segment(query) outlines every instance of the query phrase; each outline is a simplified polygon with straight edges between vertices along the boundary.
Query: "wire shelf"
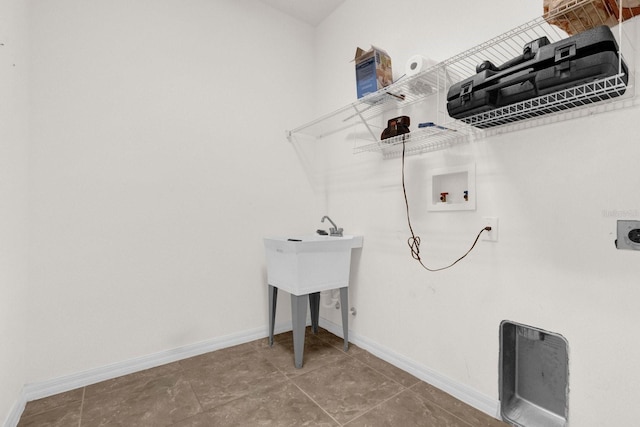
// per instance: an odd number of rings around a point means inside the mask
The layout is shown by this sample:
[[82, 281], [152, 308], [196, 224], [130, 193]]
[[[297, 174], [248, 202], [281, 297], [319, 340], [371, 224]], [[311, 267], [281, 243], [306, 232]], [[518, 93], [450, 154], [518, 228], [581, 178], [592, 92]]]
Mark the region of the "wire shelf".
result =
[[[458, 80], [444, 67], [435, 66], [418, 74], [401, 80], [374, 93], [368, 95], [334, 112], [298, 127], [288, 132], [289, 137], [296, 134], [301, 134], [319, 139], [351, 127], [356, 123], [363, 123], [367, 126], [368, 122], [379, 117], [388, 112], [408, 107], [434, 94], [438, 89], [449, 85]], [[379, 140], [380, 134], [374, 134], [370, 129], [371, 141]]]
[[568, 109], [577, 108], [591, 105], [597, 102], [608, 100], [623, 95], [627, 88], [623, 74], [591, 82], [539, 97], [520, 102], [461, 119], [465, 123], [483, 129], [538, 117], [544, 115], [566, 111]]
[[[575, 115], [565, 113], [570, 109], [590, 108], [594, 105], [620, 98], [626, 92], [625, 100], [633, 96], [633, 70], [629, 67], [627, 76], [623, 75], [622, 58], [626, 47], [633, 54], [628, 42], [623, 43], [622, 26], [619, 26], [617, 36], [620, 49], [620, 60], [617, 75], [566, 89], [458, 120], [451, 119], [446, 112], [446, 94], [451, 85], [476, 74], [476, 65], [484, 61], [489, 61], [497, 65], [502, 64], [520, 55], [525, 44], [545, 36], [552, 44], [576, 33], [601, 25], [613, 25], [640, 14], [640, 8], [623, 8], [614, 0], [567, 0], [561, 7], [547, 12], [542, 16], [454, 56], [415, 75], [401, 79], [391, 85], [365, 97], [332, 113], [289, 131], [289, 139], [298, 134], [320, 138], [351, 128], [357, 123], [365, 125], [368, 134], [361, 139], [361, 144], [354, 147], [354, 153], [371, 152], [381, 152], [385, 158], [394, 157], [402, 152], [403, 145], [406, 154], [416, 154], [448, 148], [482, 134], [488, 130], [503, 126], [510, 131], [517, 130], [516, 122], [522, 123], [522, 128], [529, 127], [525, 122], [548, 115], [570, 118]], [[382, 141], [375, 121], [401, 115], [400, 111], [420, 102], [429, 102], [435, 105], [438, 124], [445, 129], [434, 127], [412, 131], [409, 138], [398, 137]], [[635, 62], [625, 61], [630, 67]]]
[[476, 130], [461, 122], [451, 122], [448, 127], [440, 126], [433, 126], [419, 129], [410, 133], [363, 145], [354, 148], [354, 153], [369, 152], [381, 152], [385, 158], [392, 158], [401, 156], [404, 145], [405, 155], [411, 155], [446, 149], [458, 144], [469, 142], [469, 137]]

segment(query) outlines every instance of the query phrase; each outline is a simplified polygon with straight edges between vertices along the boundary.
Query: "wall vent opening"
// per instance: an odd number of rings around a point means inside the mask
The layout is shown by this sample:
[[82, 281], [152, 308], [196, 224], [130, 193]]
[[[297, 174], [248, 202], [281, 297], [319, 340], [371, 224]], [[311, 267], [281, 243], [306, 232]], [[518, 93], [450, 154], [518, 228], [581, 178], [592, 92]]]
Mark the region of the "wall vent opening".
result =
[[504, 320], [500, 326], [500, 411], [503, 420], [519, 427], [541, 426], [552, 427], [566, 427], [568, 419], [569, 372], [568, 367], [568, 342], [563, 336], [536, 328]]

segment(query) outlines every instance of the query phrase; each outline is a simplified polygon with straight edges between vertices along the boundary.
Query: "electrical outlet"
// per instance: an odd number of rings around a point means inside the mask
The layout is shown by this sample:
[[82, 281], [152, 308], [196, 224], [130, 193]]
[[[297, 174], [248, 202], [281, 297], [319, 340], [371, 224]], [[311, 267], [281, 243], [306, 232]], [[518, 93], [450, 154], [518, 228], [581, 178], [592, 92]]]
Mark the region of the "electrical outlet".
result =
[[616, 247], [619, 249], [640, 250], [640, 221], [628, 220], [617, 220], [617, 234]]
[[487, 231], [483, 232], [482, 237], [482, 241], [487, 241], [498, 242], [498, 217], [483, 217], [484, 225], [486, 228], [487, 226], [491, 227], [491, 231]]

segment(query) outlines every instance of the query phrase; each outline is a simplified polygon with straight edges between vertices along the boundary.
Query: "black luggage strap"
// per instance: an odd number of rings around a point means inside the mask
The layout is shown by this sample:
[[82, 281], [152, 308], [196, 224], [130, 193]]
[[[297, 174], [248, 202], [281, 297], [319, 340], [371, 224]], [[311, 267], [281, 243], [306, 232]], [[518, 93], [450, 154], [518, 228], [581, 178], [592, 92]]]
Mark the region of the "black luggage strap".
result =
[[562, 60], [576, 56], [576, 46], [575, 44], [571, 44], [566, 46], [558, 47], [555, 52], [555, 62], [558, 62]]
[[574, 44], [562, 46], [555, 49], [555, 55], [554, 59], [557, 66], [556, 66], [558, 70], [566, 70], [570, 68], [570, 62], [565, 60], [576, 56], [576, 47], [575, 42]]

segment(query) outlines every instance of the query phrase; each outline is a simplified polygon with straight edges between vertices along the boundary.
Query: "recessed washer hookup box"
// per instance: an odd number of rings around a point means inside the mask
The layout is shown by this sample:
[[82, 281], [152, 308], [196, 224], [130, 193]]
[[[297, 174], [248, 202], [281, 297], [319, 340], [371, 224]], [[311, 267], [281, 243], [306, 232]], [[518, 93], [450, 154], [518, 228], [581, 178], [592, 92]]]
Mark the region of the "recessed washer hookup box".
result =
[[357, 92], [357, 97], [362, 98], [368, 94], [373, 93], [389, 85], [393, 82], [391, 59], [389, 55], [382, 49], [373, 46], [367, 51], [357, 47], [354, 61], [355, 61]]

